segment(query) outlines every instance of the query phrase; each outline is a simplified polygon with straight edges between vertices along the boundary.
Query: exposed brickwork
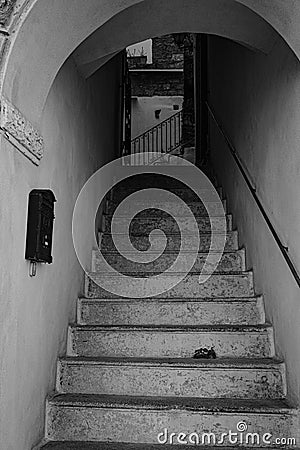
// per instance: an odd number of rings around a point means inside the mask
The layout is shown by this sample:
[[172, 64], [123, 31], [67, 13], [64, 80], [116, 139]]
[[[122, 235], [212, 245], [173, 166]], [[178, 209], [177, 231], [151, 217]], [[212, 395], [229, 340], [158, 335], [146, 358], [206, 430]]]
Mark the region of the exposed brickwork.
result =
[[141, 96], [145, 97], [158, 96], [179, 96], [183, 95], [184, 90], [183, 85], [183, 72], [131, 72], [132, 94], [134, 96]]
[[130, 68], [141, 68], [143, 67], [149, 69], [151, 68], [156, 69], [162, 69], [183, 68], [184, 62], [184, 58], [183, 49], [179, 49], [175, 43], [173, 35], [168, 35], [160, 37], [156, 37], [152, 39], [152, 64], [147, 64], [147, 56], [141, 55], [132, 56], [128, 56], [128, 64]]
[[147, 63], [147, 56], [129, 56], [128, 58], [127, 56], [128, 66], [130, 68], [145, 68], [145, 67]]
[[178, 48], [172, 35], [168, 35], [160, 37], [156, 37], [152, 39], [152, 64], [146, 64], [146, 57], [142, 56], [128, 57], [129, 69], [154, 69], [153, 71], [137, 72], [131, 72], [132, 96], [138, 96], [148, 97], [155, 96], [179, 96], [183, 95], [184, 89], [184, 80], [183, 72], [155, 72], [156, 69], [183, 69], [183, 63], [184, 59], [183, 50]]
[[152, 43], [152, 66], [155, 68], [183, 68], [183, 51], [179, 49], [175, 43], [174, 39], [172, 35], [165, 35], [167, 36], [157, 37], [153, 38]]
[[187, 36], [184, 42], [184, 91], [183, 114], [182, 138], [184, 145], [190, 146], [194, 145], [195, 125], [194, 97], [194, 85], [193, 62], [193, 42], [192, 38]]

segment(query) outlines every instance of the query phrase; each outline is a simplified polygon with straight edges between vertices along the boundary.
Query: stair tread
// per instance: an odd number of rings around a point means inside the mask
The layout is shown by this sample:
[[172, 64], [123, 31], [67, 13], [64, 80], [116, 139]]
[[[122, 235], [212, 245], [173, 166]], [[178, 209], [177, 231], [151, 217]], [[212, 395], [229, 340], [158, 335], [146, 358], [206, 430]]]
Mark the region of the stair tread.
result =
[[139, 325], [81, 325], [76, 323], [69, 325], [74, 329], [86, 331], [94, 331], [108, 330], [117, 331], [156, 331], [179, 332], [197, 332], [201, 331], [206, 332], [220, 332], [224, 331], [231, 332], [256, 332], [265, 331], [272, 328], [272, 325], [268, 323], [263, 324], [251, 325], [233, 325], [229, 324], [221, 325], [218, 324], [208, 325]]
[[277, 369], [285, 363], [281, 360], [276, 358], [227, 358], [223, 357], [214, 359], [175, 358], [164, 358], [130, 357], [63, 357], [59, 360], [68, 364], [95, 365], [103, 365], [152, 366], [174, 367], [201, 368], [226, 368], [249, 369], [254, 368], [258, 369], [275, 368]]
[[[189, 200], [185, 201], [185, 204], [190, 205], [197, 205], [202, 204], [201, 201], [197, 200]], [[168, 199], [166, 200], [157, 200], [158, 205], [159, 204], [170, 203], [176, 203], [176, 200]], [[120, 203], [116, 200], [112, 199], [108, 199], [107, 201], [109, 204], [116, 205], [116, 206]], [[219, 201], [211, 200], [205, 200], [205, 203], [212, 203], [219, 204]], [[147, 209], [155, 209], [156, 207], [157, 206], [152, 207], [148, 207], [147, 205]], [[140, 201], [135, 202], [138, 204], [142, 204], [144, 202]], [[223, 199], [222, 202], [226, 201], [226, 199]]]
[[122, 304], [127, 303], [131, 304], [134, 303], [144, 303], [142, 304], [151, 303], [160, 303], [164, 304], [169, 303], [223, 303], [239, 303], [256, 302], [263, 298], [260, 296], [255, 296], [251, 297], [223, 297], [212, 297], [190, 298], [165, 298], [161, 297], [157, 298], [153, 297], [145, 298], [107, 298], [95, 297], [91, 298], [87, 297], [80, 297], [79, 300], [93, 303], [95, 302], [114, 303]]
[[104, 395], [94, 394], [58, 394], [56, 393], [48, 399], [49, 403], [56, 406], [75, 407], [112, 408], [137, 409], [168, 410], [188, 410], [196, 412], [205, 412], [209, 413], [224, 412], [228, 412], [232, 413], [237, 412], [265, 414], [263, 413], [280, 414], [286, 414], [297, 413], [297, 410], [291, 407], [285, 399], [264, 399], [254, 400], [250, 399], [206, 398], [178, 397], [163, 397]]
[[[186, 272], [174, 272], [166, 273], [159, 269], [155, 270], [147, 271], [138, 271], [126, 270], [126, 268], [122, 268], [122, 270], [120, 269], [120, 273], [112, 273], [108, 273], [104, 271], [99, 270], [99, 271], [88, 272], [87, 275], [99, 275], [107, 277], [111, 277], [113, 278], [117, 277], [121, 274], [128, 276], [132, 276], [144, 278], [146, 279], [150, 277], [158, 274], [163, 277], [176, 276], [181, 276]], [[247, 276], [244, 271], [216, 272], [212, 273], [206, 272], [195, 271], [190, 273], [184, 278], [195, 277], [200, 277], [200, 275], [211, 275], [216, 276], [216, 275], [232, 277], [243, 276], [243, 277]]]
[[[104, 250], [97, 249], [92, 250], [96, 253], [100, 252], [99, 253], [108, 255], [112, 254], [113, 255], [118, 252], [112, 250], [108, 250], [104, 249]], [[243, 255], [245, 251], [244, 248], [239, 249], [235, 250], [230, 250], [226, 252], [226, 255], [235, 254], [241, 254]], [[126, 254], [130, 255], [133, 254], [133, 255], [137, 252], [131, 251], [123, 251], [122, 255]], [[202, 256], [207, 256], [209, 252], [198, 251], [199, 256], [204, 255]], [[156, 254], [156, 252], [150, 250], [146, 252], [148, 253], [146, 254]], [[184, 250], [182, 250], [181, 253], [185, 253], [190, 254], [190, 251]], [[217, 253], [218, 255], [219, 251], [213, 250], [209, 253]], [[174, 251], [174, 255], [178, 253]]]
[[[216, 230], [214, 233], [216, 235], [222, 235], [237, 234], [237, 230], [228, 230], [228, 231], [224, 233]], [[131, 231], [130, 236], [145, 237], [145, 234], [141, 232], [132, 232]], [[199, 235], [211, 236], [211, 231], [199, 231]], [[181, 233], [177, 232], [168, 232], [168, 236], [176, 236], [181, 237]], [[188, 230], [184, 231], [185, 236], [191, 235], [189, 236], [194, 236], [194, 233]], [[101, 235], [111, 236], [111, 233], [107, 231], [103, 231], [105, 232], [101, 232]], [[114, 232], [114, 235], [126, 235], [127, 237], [127, 233], [122, 233]]]
[[[47, 443], [41, 447], [41, 449], [48, 450], [48, 449], [57, 450], [158, 450], [162, 448], [162, 444], [134, 443], [108, 442], [103, 442], [67, 441], [53, 441]], [[176, 444], [176, 448], [182, 450], [191, 450], [191, 445], [182, 445]], [[220, 450], [220, 447], [205, 446], [201, 446], [201, 450]], [[174, 450], [174, 444], [164, 444], [163, 447], [166, 450]], [[243, 450], [262, 450], [262, 448], [254, 447], [243, 447]], [[235, 447], [222, 447], [222, 450], [231, 450]], [[294, 447], [293, 446], [294, 450], [299, 450], [298, 448]]]
[[[113, 218], [114, 216], [114, 220], [126, 218], [126, 219], [130, 219], [135, 222], [136, 221], [143, 221], [161, 219], [162, 217], [158, 215], [145, 215], [145, 214], [140, 217], [135, 217], [137, 216], [132, 217], [132, 214], [123, 215], [119, 214], [115, 217], [115, 213], [103, 213], [102, 217], [109, 218]], [[190, 218], [192, 214], [193, 217], [194, 218], [203, 218], [210, 219], [208, 213], [202, 213], [192, 212], [194, 213], [188, 214], [181, 214], [176, 212], [176, 217], [185, 218]], [[224, 216], [220, 215], [211, 215], [211, 218], [221, 219]], [[227, 213], [224, 215], [231, 218], [233, 214]], [[141, 212], [137, 213], [135, 214], [141, 214], [139, 213]], [[171, 219], [175, 220], [173, 217]]]
[[[252, 271], [236, 271], [238, 272], [232, 271], [234, 272], [215, 272], [209, 275], [215, 277], [219, 277], [223, 276], [230, 277], [234, 276], [235, 277], [252, 277], [253, 275]], [[114, 278], [119, 276], [120, 275], [117, 271], [117, 273], [108, 273], [104, 271], [98, 271], [94, 272], [90, 271], [86, 273], [88, 274], [87, 275], [97, 274], [97, 275], [101, 274], [103, 276], [110, 277]], [[172, 272], [168, 273], [164, 272], [160, 274], [162, 277], [165, 276], [167, 277], [172, 276], [183, 275], [181, 274], [186, 272]], [[186, 275], [186, 278], [198, 276], [199, 276], [203, 273], [200, 271], [198, 272], [191, 272]], [[141, 271], [129, 271], [125, 273], [135, 275], [144, 274], [145, 272]], [[147, 275], [151, 275], [151, 273], [156, 273], [155, 271], [151, 272], [150, 271], [145, 273], [147, 273]], [[121, 271], [124, 272], [124, 270]]]

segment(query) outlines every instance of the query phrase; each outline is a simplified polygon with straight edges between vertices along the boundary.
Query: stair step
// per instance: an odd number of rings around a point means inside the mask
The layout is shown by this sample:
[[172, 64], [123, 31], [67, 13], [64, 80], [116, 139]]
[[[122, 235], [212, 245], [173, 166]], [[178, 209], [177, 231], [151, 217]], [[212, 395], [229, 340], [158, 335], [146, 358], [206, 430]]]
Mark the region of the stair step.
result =
[[248, 358], [253, 357], [274, 357], [273, 330], [268, 324], [252, 326], [245, 325], [241, 326], [223, 325], [193, 326], [104, 326], [71, 325], [69, 329], [68, 342], [68, 356], [97, 357], [175, 357], [189, 358], [193, 356], [195, 350], [201, 347], [209, 348], [213, 346], [218, 357]]
[[[122, 255], [116, 252], [101, 252], [106, 261], [116, 270], [123, 273], [126, 272], [141, 271], [141, 262], [133, 262], [133, 258], [136, 258], [136, 254], [132, 252], [124, 253]], [[244, 249], [224, 253], [215, 272], [216, 273], [238, 272], [246, 270], [245, 255]], [[165, 253], [163, 255], [152, 262], [142, 264], [143, 270], [145, 272], [163, 272], [169, 268], [174, 262], [176, 260], [177, 254]], [[94, 250], [92, 256], [92, 272], [100, 272], [105, 270], [105, 266], [103, 263], [99, 250]], [[202, 269], [208, 255], [207, 253], [199, 253], [191, 272], [200, 272]], [[211, 273], [213, 271], [208, 267], [207, 273]]]
[[[186, 208], [183, 207], [181, 203], [175, 200], [166, 201], [162, 201], [156, 200], [155, 209], [154, 208], [149, 211], [149, 209], [145, 209], [145, 202], [141, 201], [136, 201], [133, 203], [128, 205], [128, 207], [126, 211], [126, 215], [131, 215], [138, 207], [144, 210], [138, 214], [142, 217], [144, 217], [151, 212], [151, 217], [160, 217], [162, 213], [168, 209], [170, 209], [176, 214], [180, 216], [186, 216]], [[186, 205], [194, 215], [199, 217], [208, 215], [208, 211], [205, 204], [200, 201], [195, 202], [186, 202]], [[208, 203], [209, 211], [214, 216], [218, 216], [220, 212], [220, 202], [215, 202], [203, 200]], [[119, 204], [119, 202], [108, 200], [106, 208], [106, 214], [109, 216], [114, 214], [116, 208]], [[223, 208], [225, 212], [227, 207], [226, 200], [222, 200]]]
[[[202, 284], [199, 283], [199, 274], [195, 273], [186, 275], [181, 282], [183, 273], [178, 273], [168, 274], [165, 272], [159, 276], [157, 282], [164, 294], [155, 295], [156, 299], [162, 297], [167, 298], [182, 297], [180, 298], [234, 297], [249, 297], [254, 296], [253, 276], [253, 272], [242, 272], [234, 274], [230, 273], [221, 274], [214, 273]], [[98, 272], [86, 274], [85, 297], [95, 297], [114, 298], [117, 296], [113, 292], [120, 289], [120, 278], [119, 273], [115, 274], [109, 274]], [[136, 290], [136, 286], [137, 276], [141, 277], [138, 283], [138, 297], [151, 297], [151, 287], [149, 283], [153, 282], [150, 276], [156, 273], [146, 272], [135, 272], [131, 273], [129, 272], [124, 275], [128, 277], [128, 281], [121, 283], [124, 284], [123, 291], [125, 297], [129, 292]], [[103, 288], [98, 285], [102, 285], [109, 286], [112, 292], [108, 292]], [[172, 288], [168, 290], [169, 283], [175, 284], [177, 278], [179, 282]], [[92, 276], [93, 280], [89, 277]]]
[[261, 297], [255, 298], [251, 297], [241, 299], [231, 298], [211, 299], [206, 299], [202, 300], [194, 299], [155, 299], [151, 298], [141, 299], [92, 299], [82, 298], [78, 300], [77, 315], [77, 320], [79, 324], [84, 325], [199, 325], [215, 325], [219, 324], [238, 325], [252, 325], [263, 324], [265, 320], [263, 301]]
[[106, 394], [111, 395], [185, 397], [220, 398], [246, 398], [250, 399], [269, 398], [283, 398], [285, 394], [284, 389], [284, 364], [273, 359], [243, 360], [218, 358], [214, 360], [190, 359], [180, 359], [122, 358], [64, 358], [60, 360], [57, 381], [57, 391], [63, 393]]
[[[113, 188], [102, 203], [104, 210], [99, 241], [104, 258], [115, 271], [111, 273], [103, 261], [98, 248], [92, 252], [92, 272], [85, 278], [85, 297], [77, 300], [77, 323], [68, 327], [67, 355], [59, 360], [57, 368], [56, 394], [48, 398], [46, 416], [46, 441], [37, 448], [69, 450], [75, 449], [122, 450], [158, 450], [162, 438], [167, 434], [165, 448], [170, 450], [174, 443], [183, 450], [189, 449], [176, 438], [186, 439], [191, 433], [194, 440], [199, 437], [202, 450], [217, 449], [280, 447], [275, 442], [275, 437], [300, 439], [299, 413], [286, 402], [285, 362], [275, 359], [273, 327], [266, 323], [262, 297], [255, 297], [252, 271], [246, 272], [245, 251], [238, 248], [238, 232], [232, 230], [232, 215], [226, 214], [226, 231], [222, 228], [227, 201], [222, 200], [223, 212], [216, 196], [223, 198], [222, 190], [215, 191], [207, 180], [199, 178], [200, 188], [199, 197], [186, 185], [178, 181], [178, 174], [191, 175], [191, 167], [169, 167], [170, 177], [158, 176], [150, 173], [128, 178]], [[133, 192], [154, 187], [162, 189], [155, 198], [155, 208], [145, 208], [148, 202], [134, 201], [115, 218], [115, 212], [121, 200]], [[200, 285], [199, 276], [209, 254], [221, 251], [222, 256], [216, 271], [212, 262], [205, 269], [211, 276]], [[202, 347], [214, 348], [217, 359], [193, 359], [194, 351]], [[189, 272], [185, 266], [192, 251], [198, 253], [194, 266]], [[131, 175], [135, 169], [120, 167], [122, 174]], [[234, 443], [228, 440], [229, 431], [240, 438]], [[268, 445], [260, 439], [266, 434], [273, 439]], [[198, 223], [200, 237], [195, 235], [194, 220]], [[114, 244], [114, 238], [119, 238], [120, 254]], [[240, 439], [250, 433], [251, 442]], [[168, 273], [176, 261], [176, 272]], [[285, 448], [297, 448], [291, 441]], [[245, 426], [244, 434], [238, 427], [239, 423]], [[130, 246], [126, 226], [129, 221]], [[166, 191], [172, 192], [176, 195], [166, 197]], [[211, 244], [213, 230], [217, 239]], [[136, 207], [143, 210], [134, 216]], [[152, 286], [153, 278], [160, 290]], [[114, 233], [110, 234], [113, 217]], [[141, 261], [134, 262], [138, 254]], [[211, 213], [209, 219], [206, 205]]]
[[[177, 398], [114, 396], [63, 394], [58, 394], [48, 400], [47, 411], [47, 422], [46, 435], [48, 439], [57, 440], [88, 441], [106, 441], [140, 443], [158, 443], [158, 434], [162, 442], [164, 438], [164, 430], [167, 430], [168, 440], [170, 433], [199, 433], [202, 442], [202, 433], [215, 433], [218, 445], [221, 434], [230, 430], [237, 430], [237, 424], [242, 421], [246, 424], [249, 433], [257, 433], [262, 436], [266, 433], [270, 433], [273, 437], [284, 436], [298, 437], [298, 423], [296, 411], [290, 408], [284, 400], [264, 400]], [[224, 440], [223, 446], [228, 446], [228, 441]]]
[[[197, 237], [190, 233], [186, 232], [181, 236], [179, 233], [175, 234], [168, 233], [165, 252], [175, 252], [179, 250], [180, 244], [184, 245], [184, 248], [191, 249], [197, 248], [200, 252], [208, 252], [211, 245], [211, 233], [200, 232], [200, 246], [198, 249], [198, 241]], [[133, 246], [139, 250], [148, 250], [150, 246], [149, 237], [142, 234], [135, 234], [131, 233], [130, 238]], [[237, 231], [228, 231], [226, 234], [226, 238], [225, 251], [231, 251], [238, 250], [238, 236]], [[110, 233], [100, 233], [99, 238], [99, 242], [101, 242], [101, 251], [111, 251], [116, 250]], [[216, 233], [216, 241], [215, 245], [212, 245], [212, 251], [221, 249], [224, 241], [224, 235], [221, 233]], [[165, 237], [158, 235], [152, 236], [153, 245], [157, 245], [158, 248], [165, 248]], [[123, 234], [119, 234], [120, 239], [122, 239]]]
[[[199, 198], [195, 192], [190, 189], [186, 188], [168, 188], [168, 190], [183, 200], [187, 202], [196, 202], [200, 200], [205, 201], [214, 201], [216, 192], [217, 192], [220, 198], [223, 199], [223, 192], [222, 188], [217, 188], [216, 191], [209, 189], [199, 189]], [[125, 187], [124, 188], [118, 187], [114, 188], [111, 192], [110, 200], [118, 203], [128, 196], [140, 189], [139, 187]], [[162, 191], [161, 196], [158, 195], [157, 200], [165, 201], [165, 195]]]
[[[103, 442], [63, 441], [50, 441], [43, 446], [33, 450], [43, 449], [46, 450], [115, 450], [161, 450], [162, 444], [148, 444], [142, 443], [138, 444], [134, 443], [112, 442]], [[191, 445], [180, 445], [176, 445], [176, 449], [181, 450], [191, 450]], [[201, 446], [201, 450], [217, 450], [221, 447], [208, 446]], [[164, 450], [174, 450], [174, 444], [164, 444]], [[260, 450], [263, 448], [253, 447], [243, 447], [244, 450]], [[222, 447], [222, 450], [232, 450], [234, 447]], [[297, 450], [294, 446], [293, 449]]]
[[[183, 233], [184, 232], [193, 232], [194, 228], [194, 221], [189, 217], [180, 216], [180, 222], [170, 217], [158, 217], [158, 214], [155, 218], [150, 216], [132, 219], [123, 217], [114, 218], [114, 233], [121, 234], [126, 230], [126, 225], [130, 222], [130, 234], [148, 234], [155, 229], [161, 229], [168, 233], [179, 233], [179, 225]], [[226, 228], [224, 231], [224, 221], [223, 217], [204, 217], [194, 216], [197, 222], [198, 227], [201, 232], [210, 232], [210, 230], [221, 232], [232, 231], [232, 215], [226, 215]], [[111, 224], [112, 216], [103, 215], [103, 231], [111, 233]]]
[[[138, 174], [129, 169], [126, 174], [122, 169], [122, 176], [126, 175], [127, 177], [116, 185], [114, 189], [119, 190], [135, 188], [133, 189], [141, 189], [154, 188], [152, 187], [171, 190], [172, 189], [190, 189], [188, 185], [178, 179], [178, 174], [184, 175], [187, 180], [194, 176], [195, 172], [195, 169], [186, 164], [186, 165], [179, 167], [168, 167], [168, 175], [160, 174], [158, 173], [159, 169], [153, 169], [153, 172]], [[199, 189], [211, 189], [211, 182], [204, 178], [199, 180]]]

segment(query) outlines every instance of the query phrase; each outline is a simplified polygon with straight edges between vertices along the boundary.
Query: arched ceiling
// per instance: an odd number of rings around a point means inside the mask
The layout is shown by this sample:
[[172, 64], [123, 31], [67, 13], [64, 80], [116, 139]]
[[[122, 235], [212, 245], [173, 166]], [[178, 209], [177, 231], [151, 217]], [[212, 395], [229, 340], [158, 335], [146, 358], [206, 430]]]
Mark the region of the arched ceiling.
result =
[[[299, 0], [151, 0], [5, 0], [8, 5], [7, 14], [12, 14], [13, 19], [1, 18], [1, 25], [12, 24], [7, 30], [0, 32], [0, 48], [3, 41], [2, 51], [3, 55], [0, 71], [2, 93], [22, 111], [34, 124], [38, 125], [49, 90], [57, 73], [64, 62], [74, 51], [77, 62], [87, 76], [108, 59], [112, 54], [128, 45], [156, 35], [183, 31], [208, 33], [221, 35], [263, 52], [268, 52], [279, 34], [284, 38], [299, 58], [300, 56], [300, 4]], [[15, 9], [10, 7], [15, 3]], [[4, 35], [8, 30], [9, 36]]]
[[128, 8], [115, 16], [98, 29], [83, 42], [75, 52], [74, 56], [78, 65], [85, 76], [89, 76], [103, 64], [103, 58], [113, 52], [119, 51], [133, 43], [142, 41], [150, 37], [177, 32], [200, 32], [219, 35], [236, 41], [249, 47], [268, 53], [278, 36], [274, 29], [258, 15], [242, 5], [238, 4], [233, 0], [184, 0], [146, 0]]

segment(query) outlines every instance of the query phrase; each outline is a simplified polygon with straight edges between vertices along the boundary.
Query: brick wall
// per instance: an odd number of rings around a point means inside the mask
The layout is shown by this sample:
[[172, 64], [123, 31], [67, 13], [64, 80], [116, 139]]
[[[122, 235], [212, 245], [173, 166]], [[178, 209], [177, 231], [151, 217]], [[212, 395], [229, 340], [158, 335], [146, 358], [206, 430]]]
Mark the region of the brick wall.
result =
[[152, 64], [147, 64], [147, 57], [140, 55], [134, 55], [128, 56], [128, 64], [130, 68], [145, 68], [162, 69], [183, 68], [184, 62], [184, 54], [183, 49], [179, 49], [175, 43], [174, 39], [172, 35], [167, 35], [160, 37], [156, 37], [152, 39]]
[[172, 35], [168, 35], [160, 37], [156, 37], [152, 39], [152, 68], [183, 68], [183, 51], [179, 49], [175, 43], [174, 39]]
[[131, 80], [132, 92], [132, 96], [146, 97], [157, 96], [179, 96], [183, 95], [184, 89], [184, 85], [183, 72], [130, 72]]
[[183, 114], [182, 137], [183, 142], [189, 146], [194, 145], [195, 125], [194, 98], [194, 89], [193, 54], [193, 40], [188, 38], [188, 34], [184, 44], [184, 91]]
[[127, 56], [128, 67], [131, 68], [146, 68], [147, 60], [147, 56]]

